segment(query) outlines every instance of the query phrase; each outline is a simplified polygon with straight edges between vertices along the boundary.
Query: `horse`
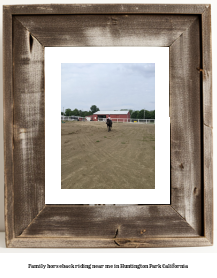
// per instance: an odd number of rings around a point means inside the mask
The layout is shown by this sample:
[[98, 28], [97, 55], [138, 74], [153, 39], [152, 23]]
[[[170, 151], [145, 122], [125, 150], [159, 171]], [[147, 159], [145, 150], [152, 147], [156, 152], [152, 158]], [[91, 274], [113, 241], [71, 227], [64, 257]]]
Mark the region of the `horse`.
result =
[[106, 121], [107, 127], [108, 132], [111, 131], [112, 125], [112, 120], [108, 118], [107, 119]]

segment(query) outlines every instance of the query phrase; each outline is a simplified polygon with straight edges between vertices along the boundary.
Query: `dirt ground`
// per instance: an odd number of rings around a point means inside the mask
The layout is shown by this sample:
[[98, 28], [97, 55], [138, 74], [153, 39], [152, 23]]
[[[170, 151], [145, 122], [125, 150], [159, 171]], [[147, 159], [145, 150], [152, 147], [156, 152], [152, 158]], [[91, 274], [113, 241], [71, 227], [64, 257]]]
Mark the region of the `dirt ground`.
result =
[[61, 188], [64, 189], [155, 189], [155, 125], [151, 124], [121, 123], [113, 123], [112, 131], [108, 132], [105, 122], [81, 122], [74, 121], [61, 123]]

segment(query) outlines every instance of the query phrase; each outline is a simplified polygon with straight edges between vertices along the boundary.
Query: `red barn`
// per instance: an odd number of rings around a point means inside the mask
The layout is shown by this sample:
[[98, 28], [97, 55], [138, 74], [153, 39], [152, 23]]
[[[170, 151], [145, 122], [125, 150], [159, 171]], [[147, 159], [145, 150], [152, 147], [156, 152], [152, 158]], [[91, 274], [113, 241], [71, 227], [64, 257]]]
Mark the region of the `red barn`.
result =
[[93, 121], [102, 121], [109, 117], [110, 115], [111, 120], [114, 122], [125, 122], [130, 121], [130, 112], [128, 111], [99, 111], [93, 114]]
[[90, 116], [85, 116], [85, 119], [88, 121], [93, 121], [93, 119], [94, 115], [88, 115]]

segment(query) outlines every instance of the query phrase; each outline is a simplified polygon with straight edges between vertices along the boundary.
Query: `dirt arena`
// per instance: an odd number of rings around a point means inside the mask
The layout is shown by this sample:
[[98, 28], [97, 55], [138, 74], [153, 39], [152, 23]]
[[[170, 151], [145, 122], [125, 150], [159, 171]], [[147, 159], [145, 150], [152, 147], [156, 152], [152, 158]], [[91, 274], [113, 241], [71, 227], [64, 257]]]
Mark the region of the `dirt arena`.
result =
[[112, 131], [108, 132], [105, 122], [83, 122], [74, 121], [61, 123], [61, 188], [64, 189], [154, 189], [155, 185], [155, 124], [120, 123], [113, 123]]

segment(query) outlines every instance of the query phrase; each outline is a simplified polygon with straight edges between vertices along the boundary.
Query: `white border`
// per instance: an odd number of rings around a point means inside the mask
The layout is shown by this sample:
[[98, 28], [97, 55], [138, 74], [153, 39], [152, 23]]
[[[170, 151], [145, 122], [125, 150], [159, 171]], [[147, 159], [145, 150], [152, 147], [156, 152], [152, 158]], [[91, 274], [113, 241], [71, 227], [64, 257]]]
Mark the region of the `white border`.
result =
[[[85, 47], [46, 47], [45, 50], [45, 204], [170, 204], [170, 129], [169, 106], [169, 47], [163, 47]], [[155, 135], [155, 189], [61, 189], [61, 122], [60, 118], [61, 104], [61, 63], [155, 63], [155, 110], [156, 114]]]

